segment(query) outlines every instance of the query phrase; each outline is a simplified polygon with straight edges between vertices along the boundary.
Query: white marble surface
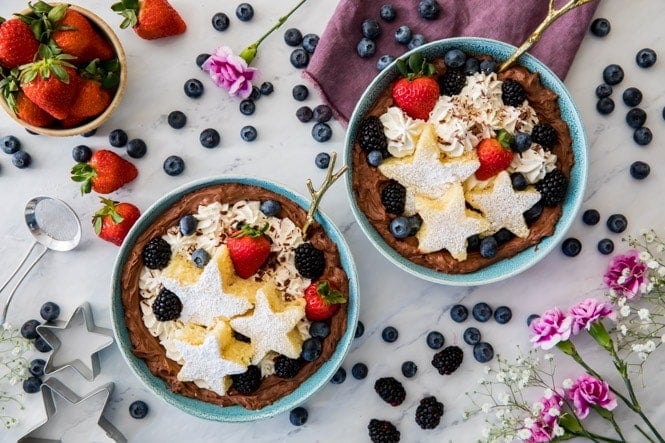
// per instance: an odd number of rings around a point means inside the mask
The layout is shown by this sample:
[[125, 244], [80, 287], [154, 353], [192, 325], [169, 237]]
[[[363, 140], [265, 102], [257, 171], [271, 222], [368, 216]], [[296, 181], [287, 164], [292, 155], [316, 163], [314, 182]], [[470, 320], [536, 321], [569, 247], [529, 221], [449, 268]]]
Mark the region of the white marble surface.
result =
[[[194, 63], [195, 56], [224, 43], [239, 51], [267, 28], [291, 2], [253, 1], [257, 13], [251, 23], [240, 23], [232, 14], [238, 1], [229, 2], [172, 0], [190, 26], [186, 34], [175, 39], [153, 42], [142, 41], [129, 30], [117, 31], [127, 53], [129, 69], [128, 91], [117, 113], [91, 138], [58, 139], [30, 135], [4, 115], [0, 115], [0, 135], [16, 134], [33, 157], [33, 166], [23, 171], [12, 167], [9, 157], [0, 153], [0, 239], [0, 269], [7, 274], [32, 240], [23, 223], [22, 210], [29, 197], [47, 194], [65, 199], [78, 213], [84, 225], [83, 241], [72, 253], [48, 253], [19, 291], [8, 316], [15, 325], [37, 316], [40, 305], [49, 300], [59, 303], [65, 320], [83, 300], [91, 303], [98, 325], [110, 328], [109, 295], [111, 268], [118, 248], [95, 238], [89, 220], [98, 204], [95, 195], [79, 196], [78, 187], [69, 180], [72, 146], [84, 143], [96, 148], [107, 147], [107, 134], [114, 128], [124, 128], [131, 138], [142, 137], [148, 144], [148, 156], [135, 162], [141, 173], [135, 182], [112, 195], [114, 199], [131, 201], [144, 209], [170, 189], [200, 177], [226, 173], [266, 176], [306, 194], [305, 178], [312, 177], [316, 183], [323, 175], [312, 162], [319, 151], [342, 150], [344, 129], [333, 123], [334, 137], [325, 144], [318, 144], [309, 136], [310, 126], [298, 122], [293, 113], [301, 105], [290, 97], [292, 86], [303, 81], [288, 60], [290, 49], [283, 43], [281, 30], [266, 41], [253, 65], [262, 70], [261, 79], [275, 83], [275, 94], [259, 101], [255, 115], [248, 117], [239, 114], [236, 103], [206, 80]], [[115, 346], [101, 353], [102, 372], [92, 384], [70, 370], [59, 377], [81, 396], [108, 381], [116, 384], [106, 415], [131, 442], [222, 441], [366, 441], [369, 418], [391, 419], [397, 424], [405, 441], [476, 441], [480, 436], [482, 420], [462, 421], [462, 412], [467, 403], [463, 393], [472, 389], [483, 371], [461, 340], [464, 327], [475, 324], [500, 354], [512, 354], [518, 345], [528, 347], [525, 317], [555, 305], [565, 307], [589, 294], [601, 294], [601, 276], [609, 259], [596, 251], [596, 242], [606, 236], [614, 239], [618, 250], [623, 249], [618, 235], [609, 233], [603, 224], [591, 228], [576, 220], [569, 234], [582, 240], [583, 252], [575, 259], [564, 257], [558, 249], [528, 272], [503, 282], [476, 288], [457, 288], [434, 285], [398, 271], [370, 245], [353, 219], [342, 182], [335, 184], [322, 206], [343, 231], [354, 254], [359, 273], [365, 334], [355, 341], [344, 365], [349, 373], [354, 362], [367, 362], [370, 376], [362, 382], [349, 377], [343, 385], [329, 385], [305, 404], [311, 414], [306, 426], [292, 427], [286, 414], [254, 424], [228, 424], [209, 422], [186, 415], [158, 399], [134, 377]], [[663, 227], [662, 199], [665, 126], [660, 112], [665, 104], [664, 86], [665, 59], [647, 71], [637, 68], [633, 58], [638, 49], [652, 46], [663, 58], [665, 34], [657, 17], [665, 16], [665, 3], [659, 0], [631, 0], [629, 9], [619, 0], [602, 1], [596, 15], [610, 18], [613, 30], [605, 40], [587, 35], [566, 82], [584, 117], [590, 144], [590, 173], [584, 208], [598, 208], [604, 221], [610, 213], [626, 213], [631, 233], [645, 226]], [[619, 94], [630, 85], [641, 87], [655, 141], [647, 147], [637, 147], [624, 120], [626, 109]], [[448, 308], [459, 301], [469, 306], [483, 300], [495, 306], [505, 304], [513, 308], [514, 320], [506, 326], [468, 322], [462, 326], [449, 321]], [[467, 354], [461, 369], [448, 378], [437, 375], [429, 363], [433, 353], [424, 342], [429, 330], [443, 331], [448, 343], [461, 343]], [[618, 107], [606, 118], [596, 113], [594, 89], [601, 81], [601, 70], [609, 63], [623, 64], [627, 76], [614, 95]], [[334, 0], [307, 3], [289, 23], [306, 32], [320, 33], [335, 7]], [[445, 404], [446, 412], [438, 430], [424, 432], [412, 420], [418, 400], [425, 394], [434, 394]], [[405, 382], [407, 397], [402, 407], [390, 408], [373, 392], [373, 380], [390, 374]], [[9, 431], [0, 431], [0, 441], [13, 441], [44, 417], [38, 394], [24, 399], [25, 410], [18, 412], [21, 423]], [[657, 423], [665, 423], [658, 376], [639, 395]], [[161, 163], [170, 154], [182, 155], [188, 168], [176, 179], [163, 173]], [[223, 134], [220, 148], [205, 150], [197, 142], [200, 130], [214, 126]], [[120, 22], [103, 0], [81, 0], [77, 3], [94, 10], [116, 28]], [[183, 82], [192, 76], [203, 80], [207, 90], [200, 100], [189, 99], [182, 93]], [[651, 176], [640, 182], [631, 178], [627, 169], [634, 160], [644, 160], [652, 166]], [[232, 27], [225, 33], [214, 32], [209, 19], [220, 10], [232, 16]], [[165, 123], [167, 113], [178, 108], [189, 116], [185, 129], [174, 131]], [[138, 398], [150, 403], [148, 418], [138, 421], [128, 415], [128, 405]], [[257, 142], [247, 144], [238, 137], [241, 126], [254, 124], [260, 133]], [[420, 368], [416, 378], [406, 381], [399, 371], [402, 361], [414, 360]], [[381, 330], [391, 324], [401, 332], [397, 343], [387, 344], [381, 340]], [[5, 16], [26, 6], [23, 0], [3, 0], [0, 13]], [[662, 354], [651, 362], [646, 375], [655, 374], [665, 361]], [[561, 357], [561, 375], [576, 375], [576, 369]], [[305, 104], [313, 106], [320, 102], [313, 92]], [[88, 441], [82, 434], [75, 441]], [[604, 373], [611, 373], [608, 361]]]

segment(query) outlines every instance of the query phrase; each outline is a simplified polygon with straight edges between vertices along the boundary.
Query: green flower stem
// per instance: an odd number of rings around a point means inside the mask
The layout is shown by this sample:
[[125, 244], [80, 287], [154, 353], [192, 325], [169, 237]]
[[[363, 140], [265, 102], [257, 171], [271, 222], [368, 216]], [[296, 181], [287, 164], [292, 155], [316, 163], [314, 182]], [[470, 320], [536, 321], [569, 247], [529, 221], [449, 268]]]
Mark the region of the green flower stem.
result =
[[635, 428], [651, 443], [655, 443], [655, 441], [641, 428], [637, 425], [634, 425]]

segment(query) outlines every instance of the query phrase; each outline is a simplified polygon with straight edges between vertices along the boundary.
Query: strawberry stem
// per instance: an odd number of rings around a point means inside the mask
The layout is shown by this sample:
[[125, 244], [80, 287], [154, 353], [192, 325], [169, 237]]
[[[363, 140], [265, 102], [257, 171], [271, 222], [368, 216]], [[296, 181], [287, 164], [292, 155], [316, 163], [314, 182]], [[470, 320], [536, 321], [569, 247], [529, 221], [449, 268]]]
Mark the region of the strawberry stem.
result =
[[340, 290], [333, 289], [327, 280], [323, 280], [317, 283], [317, 293], [321, 295], [326, 302], [330, 304], [343, 304], [347, 302]]
[[269, 226], [266, 222], [263, 227], [259, 228], [248, 225], [249, 224], [240, 223], [238, 226], [238, 230], [230, 236], [234, 238], [248, 237], [257, 238], [263, 236], [270, 237], [265, 234]]
[[95, 233], [98, 235], [101, 231], [103, 224], [103, 218], [107, 216], [111, 217], [112, 221], [116, 224], [120, 224], [125, 219], [116, 211], [116, 206], [118, 202], [102, 197], [100, 197], [100, 200], [103, 205], [94, 215], [92, 220]]

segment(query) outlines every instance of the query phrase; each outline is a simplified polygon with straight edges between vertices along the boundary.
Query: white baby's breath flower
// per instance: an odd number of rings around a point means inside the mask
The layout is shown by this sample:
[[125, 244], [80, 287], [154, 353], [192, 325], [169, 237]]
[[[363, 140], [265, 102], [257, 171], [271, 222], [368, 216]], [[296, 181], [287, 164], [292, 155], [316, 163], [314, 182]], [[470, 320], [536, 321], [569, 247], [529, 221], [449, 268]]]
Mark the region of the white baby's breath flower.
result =
[[492, 406], [490, 403], [484, 403], [481, 407], [481, 411], [485, 413], [489, 412], [491, 410]]
[[639, 318], [644, 321], [649, 321], [650, 319], [650, 313], [648, 309], [646, 308], [640, 308], [637, 313]]
[[623, 324], [621, 325], [620, 326], [620, 332], [624, 337], [627, 334], [628, 330], [627, 326]]
[[567, 390], [568, 390], [573, 386], [573, 382], [572, 379], [568, 378], [567, 378], [562, 381], [562, 387]]
[[562, 437], [565, 433], [565, 429], [557, 424], [556, 422], [553, 427], [554, 435], [557, 437]]
[[629, 316], [631, 311], [630, 306], [626, 305], [625, 305], [620, 308], [619, 312], [622, 317], [627, 317]]
[[644, 234], [645, 241], [648, 243], [652, 243], [655, 239], [655, 237], [653, 233], [652, 232], [648, 232]]
[[538, 415], [542, 412], [544, 408], [544, 404], [541, 402], [534, 402], [532, 406], [532, 412], [534, 415]]
[[526, 417], [524, 420], [524, 425], [526, 428], [530, 428], [535, 424], [535, 420], [534, 419], [530, 417]]
[[485, 374], [489, 374], [492, 370], [490, 366], [486, 365], [483, 368], [483, 370]]
[[655, 341], [649, 340], [645, 343], [645, 352], [651, 353], [651, 352], [655, 351], [656, 347]]
[[639, 260], [646, 263], [647, 262], [652, 258], [650, 253], [646, 251], [641, 251], [639, 254]]
[[545, 390], [543, 395], [546, 399], [550, 399], [552, 397], [553, 393], [554, 392], [550, 389], [548, 388], [546, 389]]
[[463, 419], [466, 420], [470, 417], [471, 414], [470, 413], [468, 410], [464, 410], [462, 416]]
[[652, 269], [656, 269], [660, 266], [658, 262], [655, 260], [649, 260], [647, 263], [648, 268]]
[[659, 277], [665, 277], [665, 268], [664, 266], [660, 266], [656, 271]]
[[661, 253], [665, 252], [665, 244], [658, 244], [655, 248], [655, 249], [657, 253]]
[[554, 407], [553, 407], [548, 410], [548, 414], [553, 417], [556, 417], [560, 415], [560, 411], [558, 408]]
[[497, 396], [497, 402], [502, 405], [507, 405], [510, 399], [510, 397], [506, 392], [502, 393]]
[[495, 377], [497, 382], [502, 383], [505, 381], [505, 373], [503, 372], [497, 372], [496, 376]]
[[664, 343], [665, 343], [665, 335], [664, 333], [661, 337], [661, 342]]
[[619, 297], [616, 301], [617, 306], [622, 307], [625, 305], [627, 300], [626, 297]]
[[554, 356], [552, 353], [546, 353], [543, 357], [544, 360], [549, 361], [553, 360]]
[[638, 358], [642, 361], [646, 361], [648, 357], [648, 353], [644, 352], [639, 352], [638, 354]]
[[525, 428], [518, 431], [517, 436], [519, 439], [523, 440], [527, 440], [532, 437], [530, 436], [532, 435], [530, 430]]
[[642, 352], [643, 350], [643, 345], [640, 343], [636, 343], [632, 344], [631, 348], [633, 352]]

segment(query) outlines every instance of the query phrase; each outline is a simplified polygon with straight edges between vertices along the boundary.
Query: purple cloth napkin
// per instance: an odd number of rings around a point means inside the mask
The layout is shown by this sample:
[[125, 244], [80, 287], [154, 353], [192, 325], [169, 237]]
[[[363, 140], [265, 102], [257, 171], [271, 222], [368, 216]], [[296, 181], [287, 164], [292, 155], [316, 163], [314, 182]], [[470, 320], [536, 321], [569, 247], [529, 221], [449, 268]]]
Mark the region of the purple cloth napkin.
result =
[[[442, 8], [439, 18], [432, 21], [423, 20], [417, 13], [417, 0], [372, 1], [368, 0], [341, 0], [320, 39], [319, 43], [304, 75], [312, 81], [343, 123], [347, 124], [357, 101], [369, 83], [377, 75], [376, 62], [383, 53], [398, 56], [406, 51], [406, 47], [395, 42], [393, 33], [401, 25], [408, 25], [414, 33], [423, 34], [428, 41], [457, 36], [475, 36], [495, 39], [519, 46], [533, 31], [547, 14], [548, 0], [437, 0]], [[595, 1], [569, 12], [550, 27], [530, 52], [549, 67], [562, 79], [566, 75], [599, 1]], [[377, 49], [375, 56], [367, 59], [360, 58], [356, 51], [357, 42], [362, 38], [361, 25], [366, 18], [375, 18], [381, 24], [382, 32], [376, 41]], [[385, 3], [392, 3], [398, 15], [392, 23], [386, 23], [379, 18], [379, 9]], [[556, 0], [559, 7], [565, 0]]]

